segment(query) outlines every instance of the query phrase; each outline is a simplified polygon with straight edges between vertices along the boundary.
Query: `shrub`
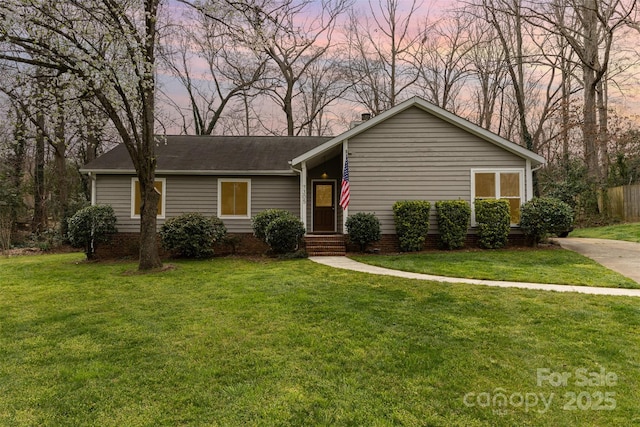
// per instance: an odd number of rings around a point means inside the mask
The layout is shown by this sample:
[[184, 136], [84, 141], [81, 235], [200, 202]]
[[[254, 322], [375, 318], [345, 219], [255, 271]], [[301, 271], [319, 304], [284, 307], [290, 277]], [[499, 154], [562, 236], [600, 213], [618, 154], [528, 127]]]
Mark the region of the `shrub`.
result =
[[488, 249], [495, 249], [504, 247], [507, 242], [510, 229], [510, 207], [508, 201], [504, 200], [486, 199], [481, 200], [476, 200], [475, 204], [476, 212], [476, 220], [478, 231], [478, 242], [480, 247]]
[[440, 201], [435, 203], [437, 216], [438, 229], [441, 247], [448, 249], [455, 249], [463, 247], [470, 223], [471, 211], [469, 203], [463, 200], [453, 200], [449, 201]]
[[297, 218], [289, 213], [286, 215], [280, 216], [271, 221], [265, 229], [266, 242], [271, 248], [274, 253], [281, 254], [293, 252], [298, 248], [300, 240], [305, 233], [304, 224]]
[[287, 216], [292, 216], [291, 212], [281, 209], [267, 209], [256, 214], [252, 219], [252, 225], [254, 236], [266, 243], [266, 230], [270, 223], [275, 219]]
[[117, 232], [116, 224], [117, 220], [112, 207], [109, 205], [94, 205], [81, 209], [68, 219], [68, 228], [67, 235], [71, 244], [75, 247], [83, 247], [87, 259], [93, 259], [97, 248], [97, 244], [107, 242], [113, 234]]
[[561, 234], [571, 229], [573, 222], [573, 211], [567, 203], [555, 198], [545, 197], [541, 198], [534, 198], [523, 205], [521, 211], [520, 225], [524, 233], [532, 239], [534, 244], [537, 244], [549, 234]]
[[393, 206], [394, 219], [396, 232], [400, 243], [400, 247], [401, 251], [418, 251], [422, 249], [428, 233], [429, 225], [430, 202], [426, 201], [414, 200], [412, 201], [398, 201]]
[[220, 240], [226, 235], [226, 228], [221, 220], [216, 217], [208, 218], [199, 213], [186, 213], [179, 216], [168, 219], [161, 228], [160, 235], [163, 247], [167, 250], [178, 256], [190, 258], [205, 258], [214, 255], [213, 245]]
[[381, 236], [380, 222], [376, 216], [372, 213], [359, 212], [348, 217], [345, 223], [350, 241], [359, 245], [361, 253], [365, 251], [368, 244], [380, 240]]

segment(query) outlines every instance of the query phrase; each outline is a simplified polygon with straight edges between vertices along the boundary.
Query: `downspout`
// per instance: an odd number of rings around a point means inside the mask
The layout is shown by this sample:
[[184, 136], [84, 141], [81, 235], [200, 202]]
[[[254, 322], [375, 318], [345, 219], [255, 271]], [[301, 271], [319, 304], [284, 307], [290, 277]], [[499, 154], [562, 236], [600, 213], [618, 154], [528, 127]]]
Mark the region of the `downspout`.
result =
[[91, 205], [93, 206], [97, 204], [97, 190], [96, 177], [92, 172], [88, 172], [88, 175], [91, 182]]
[[[91, 182], [91, 206], [95, 206], [97, 202], [97, 191], [96, 176], [92, 172], [88, 172], [88, 175]], [[92, 254], [95, 253], [95, 242], [93, 237], [94, 233], [93, 224], [92, 226], [90, 244], [90, 250]]]
[[541, 164], [533, 168], [531, 166], [531, 160], [526, 160], [527, 187], [526, 191], [527, 195], [526, 196], [525, 201], [528, 201], [532, 199], [534, 195], [533, 188], [533, 173], [538, 170], [542, 168], [545, 164]]

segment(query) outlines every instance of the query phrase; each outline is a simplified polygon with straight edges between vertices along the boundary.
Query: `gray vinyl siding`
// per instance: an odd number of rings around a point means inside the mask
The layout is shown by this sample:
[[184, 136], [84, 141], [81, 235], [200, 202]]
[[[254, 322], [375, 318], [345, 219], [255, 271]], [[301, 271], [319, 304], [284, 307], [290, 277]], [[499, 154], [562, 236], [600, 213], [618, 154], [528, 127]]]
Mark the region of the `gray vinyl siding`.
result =
[[471, 202], [471, 169], [482, 168], [515, 168], [525, 170], [526, 160], [477, 137], [415, 107], [392, 117], [367, 131], [349, 140], [348, 146], [350, 170], [351, 200], [348, 213], [365, 212], [374, 212], [380, 220], [383, 234], [395, 233], [392, 210], [392, 204], [399, 200], [427, 200], [432, 202], [431, 230], [435, 232], [435, 202], [441, 200], [452, 200], [461, 199]]
[[97, 204], [102, 204], [111, 205], [117, 218], [117, 227], [119, 232], [139, 232], [139, 219], [131, 219], [131, 176], [113, 175], [96, 175], [96, 190], [95, 199]]
[[[199, 212], [206, 216], [217, 215], [217, 194], [218, 176], [157, 176], [166, 179], [166, 196], [165, 219], [158, 218], [158, 227], [162, 225], [166, 219], [188, 212]], [[235, 178], [245, 178], [251, 179], [251, 217], [263, 210], [270, 208], [279, 208], [286, 209], [299, 216], [299, 202], [298, 177], [275, 176], [271, 177], [254, 177], [240, 176]], [[120, 175], [98, 175], [96, 182], [96, 203], [101, 204], [109, 204], [113, 207], [118, 220], [117, 225], [120, 232], [139, 232], [139, 219], [131, 218], [131, 182], [132, 176]], [[250, 219], [223, 219], [229, 232], [236, 233], [248, 233], [252, 232]], [[225, 177], [226, 180], [234, 177]]]
[[[299, 176], [293, 176], [289, 177], [244, 177], [251, 178], [251, 217], [264, 210], [273, 208], [284, 209], [289, 211], [299, 217], [300, 213], [299, 184]], [[248, 233], [252, 233], [251, 219], [224, 219], [224, 222], [229, 232]]]

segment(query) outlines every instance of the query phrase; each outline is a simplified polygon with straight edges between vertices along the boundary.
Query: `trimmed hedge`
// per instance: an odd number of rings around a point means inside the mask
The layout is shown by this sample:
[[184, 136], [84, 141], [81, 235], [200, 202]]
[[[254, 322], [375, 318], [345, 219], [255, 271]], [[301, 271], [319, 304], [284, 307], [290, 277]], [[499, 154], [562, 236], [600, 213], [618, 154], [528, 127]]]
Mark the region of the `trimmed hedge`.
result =
[[566, 203], [558, 199], [549, 197], [543, 197], [541, 198], [534, 198], [523, 205], [521, 211], [521, 216], [520, 225], [524, 233], [534, 241], [532, 242], [536, 245], [549, 234], [561, 234], [570, 230], [573, 224], [574, 214], [570, 206]]
[[469, 228], [471, 215], [471, 209], [469, 203], [463, 200], [450, 200], [448, 201], [439, 201], [435, 203], [436, 208], [439, 238], [441, 247], [448, 250], [460, 248], [464, 246], [465, 239]]
[[109, 205], [95, 205], [86, 207], [80, 210], [67, 220], [67, 236], [72, 246], [77, 247], [83, 247], [87, 259], [93, 259], [95, 254], [98, 243], [105, 243], [110, 239], [111, 235], [117, 232], [116, 224], [117, 220], [113, 208]]
[[475, 203], [475, 210], [478, 233], [478, 243], [480, 247], [488, 249], [497, 249], [506, 246], [510, 229], [510, 207], [508, 201], [504, 200], [488, 199], [478, 199]]
[[418, 251], [423, 248], [429, 228], [429, 216], [431, 204], [427, 201], [417, 200], [412, 200], [408, 201], [399, 201], [393, 204], [393, 208], [395, 227], [400, 246], [400, 250], [405, 252], [412, 251]]
[[304, 224], [296, 217], [289, 213], [288, 215], [280, 216], [271, 221], [267, 226], [265, 230], [265, 241], [270, 246], [274, 253], [279, 254], [284, 254], [294, 252], [298, 247], [301, 239], [305, 233]]
[[361, 253], [365, 251], [367, 245], [373, 242], [379, 241], [381, 237], [381, 232], [380, 223], [377, 217], [372, 213], [359, 212], [348, 217], [345, 223], [350, 241], [359, 245]]
[[178, 256], [189, 258], [206, 258], [214, 255], [213, 247], [215, 243], [223, 239], [226, 234], [226, 228], [221, 220], [217, 217], [208, 218], [200, 213], [195, 212], [191, 213], [187, 213], [169, 219], [161, 226], [160, 235], [163, 247], [167, 250]]

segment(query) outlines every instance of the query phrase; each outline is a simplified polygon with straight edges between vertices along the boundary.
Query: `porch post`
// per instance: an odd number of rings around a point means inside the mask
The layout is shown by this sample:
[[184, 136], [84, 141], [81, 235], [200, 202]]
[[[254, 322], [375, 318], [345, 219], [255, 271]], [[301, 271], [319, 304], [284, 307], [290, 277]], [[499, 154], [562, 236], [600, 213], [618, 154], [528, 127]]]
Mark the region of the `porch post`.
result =
[[300, 179], [300, 212], [301, 220], [304, 226], [305, 232], [308, 232], [307, 223], [307, 167], [306, 162], [302, 162], [301, 168]]
[[526, 193], [525, 202], [531, 200], [533, 197], [533, 174], [531, 164], [531, 162], [528, 158], [526, 161]]

